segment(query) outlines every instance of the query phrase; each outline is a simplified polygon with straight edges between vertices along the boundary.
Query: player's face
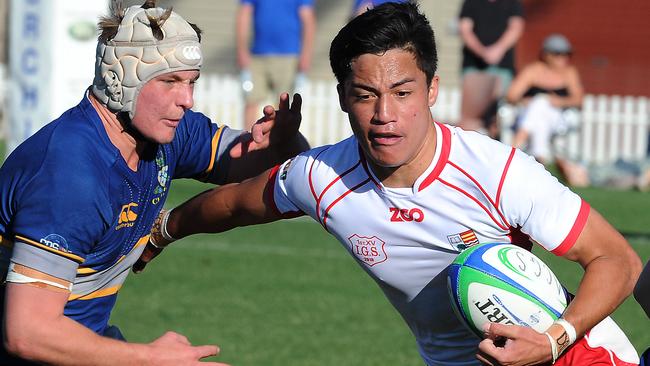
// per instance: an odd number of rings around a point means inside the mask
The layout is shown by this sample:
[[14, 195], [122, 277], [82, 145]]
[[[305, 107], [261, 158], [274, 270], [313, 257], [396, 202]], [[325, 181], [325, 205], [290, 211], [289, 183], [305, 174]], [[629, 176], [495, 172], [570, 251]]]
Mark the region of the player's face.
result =
[[338, 87], [341, 108], [348, 114], [352, 129], [373, 168], [381, 179], [397, 172], [411, 170], [413, 174], [421, 174], [431, 161], [435, 151], [435, 130], [430, 110], [436, 100], [438, 88], [438, 80], [437, 75], [428, 86], [425, 73], [419, 69], [412, 53], [401, 49], [392, 49], [381, 55], [363, 54], [353, 61], [351, 65], [352, 73], [343, 84]]
[[186, 110], [193, 106], [193, 96], [194, 84], [199, 76], [199, 71], [191, 70], [167, 73], [154, 78], [146, 83], [142, 88], [138, 96], [136, 110], [132, 122], [135, 128], [146, 138], [151, 141], [164, 144], [172, 141], [177, 127]]

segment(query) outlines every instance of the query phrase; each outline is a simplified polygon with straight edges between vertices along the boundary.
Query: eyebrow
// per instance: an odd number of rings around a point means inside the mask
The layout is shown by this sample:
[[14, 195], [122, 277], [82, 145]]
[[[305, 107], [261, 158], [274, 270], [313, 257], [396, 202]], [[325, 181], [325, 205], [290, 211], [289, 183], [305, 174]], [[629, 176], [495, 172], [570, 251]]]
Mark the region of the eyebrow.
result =
[[[410, 82], [414, 82], [416, 80], [413, 78], [405, 78], [390, 85], [389, 89], [392, 89], [403, 85]], [[354, 88], [358, 88], [370, 91], [376, 91], [376, 89], [368, 85], [367, 85], [360, 83], [353, 83], [350, 85]]]
[[[162, 79], [166, 78], [170, 78], [174, 80], [175, 81], [181, 81], [186, 80], [176, 74], [172, 74], [170, 75], [161, 75], [160, 78]], [[190, 78], [187, 80], [194, 81], [195, 81], [199, 79], [200, 75], [200, 72], [196, 77]]]

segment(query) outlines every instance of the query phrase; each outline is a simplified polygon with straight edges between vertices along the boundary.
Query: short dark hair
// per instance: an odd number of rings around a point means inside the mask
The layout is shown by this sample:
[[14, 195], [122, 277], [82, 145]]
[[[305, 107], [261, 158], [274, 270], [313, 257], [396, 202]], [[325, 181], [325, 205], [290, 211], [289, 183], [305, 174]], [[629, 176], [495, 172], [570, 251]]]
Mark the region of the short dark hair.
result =
[[407, 50], [415, 56], [417, 65], [425, 74], [427, 78], [427, 85], [431, 83], [437, 68], [437, 53], [435, 42], [434, 33], [425, 15], [420, 12], [416, 3], [412, 1], [402, 3], [389, 2], [376, 7], [354, 18], [342, 28], [332, 42], [329, 55], [331, 68], [339, 83], [343, 83], [351, 72], [351, 63], [354, 59], [363, 54], [381, 54], [391, 49], [397, 48]]

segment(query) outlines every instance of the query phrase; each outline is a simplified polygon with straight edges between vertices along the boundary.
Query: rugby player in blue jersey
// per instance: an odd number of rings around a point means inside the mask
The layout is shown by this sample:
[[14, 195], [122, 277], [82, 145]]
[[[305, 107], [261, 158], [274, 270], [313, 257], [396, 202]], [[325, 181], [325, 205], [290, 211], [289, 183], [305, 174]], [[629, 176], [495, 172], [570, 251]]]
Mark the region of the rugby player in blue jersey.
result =
[[94, 81], [79, 103], [24, 142], [7, 159], [0, 169], [0, 267], [6, 283], [0, 290], [3, 307], [3, 345], [0, 349], [0, 365], [54, 364], [60, 365], [195, 365], [203, 358], [218, 353], [218, 346], [194, 346], [182, 335], [170, 331], [149, 344], [126, 343], [117, 328], [108, 324], [118, 291], [148, 239], [150, 229], [167, 196], [171, 179], [192, 178], [219, 184], [235, 182], [254, 175], [306, 148], [307, 144], [299, 132], [301, 99], [296, 95], [291, 105], [287, 94], [281, 95], [278, 109], [267, 106], [262, 117], [249, 134], [212, 123], [205, 115], [191, 111], [193, 104], [193, 86], [199, 76], [202, 59], [199, 29], [173, 11], [155, 7], [155, 1], [146, 1], [144, 5], [125, 8], [115, 5], [111, 15], [101, 20]]

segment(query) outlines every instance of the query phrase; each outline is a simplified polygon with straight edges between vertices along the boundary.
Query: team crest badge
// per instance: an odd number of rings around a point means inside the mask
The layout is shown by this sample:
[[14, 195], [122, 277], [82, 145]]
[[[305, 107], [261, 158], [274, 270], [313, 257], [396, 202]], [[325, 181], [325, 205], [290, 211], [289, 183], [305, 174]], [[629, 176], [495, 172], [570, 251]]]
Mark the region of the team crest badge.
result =
[[456, 234], [447, 236], [449, 243], [455, 248], [460, 251], [462, 251], [468, 248], [479, 244], [479, 240], [472, 229]]
[[355, 234], [348, 238], [348, 239], [352, 253], [362, 262], [371, 267], [387, 260], [387, 255], [384, 248], [385, 242], [376, 236], [367, 237]]

